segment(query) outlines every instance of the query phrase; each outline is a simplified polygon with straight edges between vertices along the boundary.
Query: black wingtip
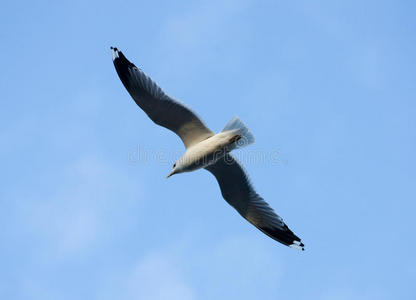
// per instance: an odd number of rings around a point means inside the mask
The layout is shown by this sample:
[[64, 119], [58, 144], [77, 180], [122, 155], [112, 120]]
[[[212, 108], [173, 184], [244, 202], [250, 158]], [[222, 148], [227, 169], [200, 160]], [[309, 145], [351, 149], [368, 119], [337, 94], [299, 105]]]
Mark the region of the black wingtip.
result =
[[273, 239], [279, 242], [292, 248], [293, 248], [304, 251], [304, 249], [305, 245], [301, 242], [301, 239], [294, 234], [287, 226], [288, 225], [284, 225], [283, 229], [281, 228], [275, 228], [263, 227], [257, 226], [257, 228], [261, 230], [264, 233]]
[[120, 50], [116, 47], [111, 47], [111, 51], [114, 64], [116, 65], [116, 69], [119, 70], [123, 69], [124, 68], [135, 68], [136, 66], [128, 60]]
[[298, 241], [295, 240], [290, 246], [289, 244], [289, 247], [297, 249], [304, 251], [305, 251], [305, 246], [302, 242]]
[[112, 58], [114, 62], [119, 58], [122, 56], [123, 56], [121, 51], [118, 50], [117, 47], [112, 47], [111, 45], [110, 49], [111, 49]]
[[110, 47], [112, 56], [113, 63], [115, 67], [120, 79], [128, 91], [130, 87], [130, 79], [131, 75], [129, 70], [137, 67], [127, 59], [122, 52], [116, 47]]

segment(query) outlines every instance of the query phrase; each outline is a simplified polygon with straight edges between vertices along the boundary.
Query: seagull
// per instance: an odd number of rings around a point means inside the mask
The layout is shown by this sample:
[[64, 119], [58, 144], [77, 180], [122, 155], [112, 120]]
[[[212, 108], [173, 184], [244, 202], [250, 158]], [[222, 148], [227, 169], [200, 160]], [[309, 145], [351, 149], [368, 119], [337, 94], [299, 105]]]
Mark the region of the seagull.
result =
[[117, 48], [111, 47], [112, 59], [119, 78], [135, 102], [148, 116], [153, 122], [170, 130], [179, 136], [186, 148], [185, 152], [174, 164], [170, 173], [167, 178], [175, 174], [193, 171], [203, 168], [212, 173], [218, 182], [223, 198], [245, 219], [269, 237], [289, 247], [304, 250], [304, 245], [299, 237], [295, 235], [262, 197], [257, 194], [243, 167], [230, 153], [231, 151], [254, 143], [254, 137], [250, 131], [239, 118], [234, 118], [226, 125], [222, 131], [216, 134], [210, 130], [192, 110], [182, 103], [165, 94], [157, 84], [140, 69], [128, 60]]

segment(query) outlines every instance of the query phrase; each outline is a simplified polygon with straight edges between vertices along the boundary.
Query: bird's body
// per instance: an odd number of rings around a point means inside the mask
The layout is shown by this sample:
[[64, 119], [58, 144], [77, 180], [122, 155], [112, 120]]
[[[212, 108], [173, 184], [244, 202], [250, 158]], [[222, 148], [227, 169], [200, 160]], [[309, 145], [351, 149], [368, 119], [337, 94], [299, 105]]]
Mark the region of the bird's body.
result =
[[203, 168], [215, 162], [222, 157], [227, 153], [231, 151], [232, 146], [238, 138], [238, 134], [236, 130], [221, 132], [210, 137], [186, 149], [185, 153], [181, 156], [175, 164], [175, 167], [173, 168], [178, 170], [175, 174], [177, 173], [188, 172]]
[[255, 191], [241, 165], [231, 156], [230, 152], [235, 149], [244, 147], [254, 142], [254, 137], [246, 126], [237, 118], [232, 119], [221, 132], [214, 134], [189, 108], [168, 96], [147, 76], [133, 64], [126, 59], [122, 52], [115, 48], [111, 48], [115, 67], [122, 82], [134, 100], [156, 124], [172, 130], [181, 138], [186, 148], [185, 152], [175, 163], [168, 177], [174, 174], [193, 171], [203, 167], [215, 176], [220, 186], [221, 192], [225, 200], [238, 211], [238, 213], [263, 232], [272, 238], [284, 244], [295, 248], [304, 249], [304, 245], [301, 241], [287, 226], [283, 221], [263, 199]]
[[[169, 176], [178, 173], [194, 171], [201, 168], [204, 168], [214, 163], [236, 148], [240, 148], [253, 142], [254, 139], [248, 130], [238, 118], [234, 118], [224, 129], [224, 130], [218, 133], [187, 148], [185, 152], [174, 165], [172, 172]], [[240, 128], [234, 128], [231, 124], [235, 124], [236, 122]]]

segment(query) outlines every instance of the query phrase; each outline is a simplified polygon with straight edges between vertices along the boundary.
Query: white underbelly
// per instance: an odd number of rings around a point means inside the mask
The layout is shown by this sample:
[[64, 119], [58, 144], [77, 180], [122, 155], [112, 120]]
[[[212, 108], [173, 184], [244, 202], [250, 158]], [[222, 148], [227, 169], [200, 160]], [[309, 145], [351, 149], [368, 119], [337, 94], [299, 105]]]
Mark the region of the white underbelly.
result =
[[228, 151], [227, 146], [231, 137], [232, 137], [233, 133], [229, 132], [221, 132], [187, 149], [185, 153], [180, 159], [184, 167], [185, 172], [193, 171], [207, 166], [215, 162], [219, 159], [223, 157]]

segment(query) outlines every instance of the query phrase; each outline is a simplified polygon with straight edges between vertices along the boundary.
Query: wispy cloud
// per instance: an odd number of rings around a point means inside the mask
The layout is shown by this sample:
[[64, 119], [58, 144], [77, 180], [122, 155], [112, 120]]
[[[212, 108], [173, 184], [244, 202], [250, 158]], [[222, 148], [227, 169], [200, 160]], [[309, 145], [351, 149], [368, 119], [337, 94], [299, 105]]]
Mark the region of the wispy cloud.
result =
[[235, 18], [246, 11], [251, 6], [251, 1], [247, 0], [242, 1], [230, 0], [228, 1], [213, 1], [207, 2], [203, 1], [188, 7], [182, 14], [177, 14], [166, 21], [163, 33], [166, 43], [173, 46], [176, 51], [184, 50], [189, 51], [204, 47], [208, 52], [210, 47], [214, 46], [228, 37], [228, 32], [233, 25]]
[[134, 267], [129, 278], [127, 279], [126, 288], [127, 292], [126, 299], [148, 299], [163, 300], [167, 299], [176, 300], [189, 300], [196, 299], [193, 291], [189, 283], [185, 280], [181, 270], [181, 266], [176, 262], [172, 256], [165, 252], [155, 252], [139, 261]]
[[[244, 17], [252, 4], [251, 0], [237, 1], [233, 0], [225, 1], [219, 1], [215, 0], [210, 2], [204, 1], [190, 5], [180, 12], [177, 12], [166, 19], [159, 35], [159, 44], [162, 51], [165, 63], [161, 63], [162, 73], [169, 74], [169, 70], [175, 69], [175, 74], [182, 73], [186, 74], [186, 69], [193, 70], [198, 66], [207, 64], [208, 62], [217, 57], [217, 52], [222, 48], [227, 46], [230, 35], [239, 36], [239, 41], [244, 40], [244, 36], [250, 36], [249, 22]], [[235, 52], [233, 56], [239, 56]]]

